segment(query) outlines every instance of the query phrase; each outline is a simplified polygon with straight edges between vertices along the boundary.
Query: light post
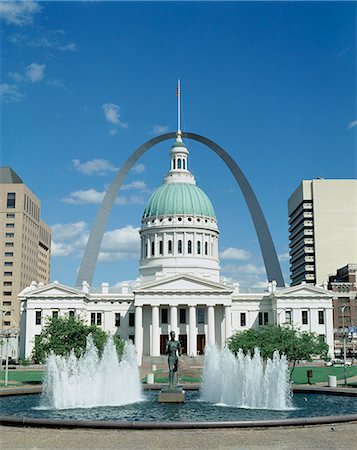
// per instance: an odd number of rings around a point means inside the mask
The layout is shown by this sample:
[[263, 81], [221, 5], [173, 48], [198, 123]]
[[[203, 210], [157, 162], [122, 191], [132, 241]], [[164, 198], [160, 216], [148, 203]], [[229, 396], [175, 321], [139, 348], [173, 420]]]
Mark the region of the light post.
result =
[[341, 308], [342, 316], [342, 321], [343, 339], [343, 350], [344, 368], [344, 385], [348, 384], [347, 383], [347, 377], [346, 358], [346, 342], [345, 323], [345, 318], [344, 314], [346, 306], [347, 305], [343, 305]]
[[1, 335], [5, 337], [6, 342], [5, 351], [5, 374], [4, 385], [7, 386], [8, 384], [8, 370], [9, 357], [8, 353], [9, 339], [13, 336], [11, 335], [16, 336], [17, 332], [17, 330], [13, 329], [7, 329], [9, 330], [2, 331]]

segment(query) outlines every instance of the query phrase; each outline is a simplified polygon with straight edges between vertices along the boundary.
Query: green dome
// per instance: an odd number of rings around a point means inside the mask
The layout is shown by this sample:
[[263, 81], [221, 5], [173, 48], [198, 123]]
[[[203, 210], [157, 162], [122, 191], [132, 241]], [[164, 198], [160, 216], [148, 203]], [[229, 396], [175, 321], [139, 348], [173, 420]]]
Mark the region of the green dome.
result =
[[155, 216], [180, 215], [188, 215], [203, 216], [215, 218], [215, 213], [212, 205], [206, 194], [199, 188], [195, 185], [190, 183], [174, 182], [164, 184], [152, 194], [146, 205], [143, 216], [143, 218]]

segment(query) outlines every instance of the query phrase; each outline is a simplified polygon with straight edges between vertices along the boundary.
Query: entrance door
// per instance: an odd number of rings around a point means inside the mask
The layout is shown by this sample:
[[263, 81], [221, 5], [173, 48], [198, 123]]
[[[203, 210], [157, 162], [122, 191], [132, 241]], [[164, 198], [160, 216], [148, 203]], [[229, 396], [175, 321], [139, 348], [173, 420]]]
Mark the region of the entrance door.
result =
[[179, 341], [181, 345], [182, 348], [181, 349], [182, 354], [187, 354], [187, 335], [185, 334], [180, 334], [179, 337]]
[[204, 354], [204, 351], [206, 338], [205, 334], [198, 334], [197, 337], [197, 354], [200, 355]]
[[169, 335], [165, 334], [161, 334], [163, 335], [160, 335], [160, 353], [161, 355], [165, 354], [165, 350], [166, 344], [169, 338]]

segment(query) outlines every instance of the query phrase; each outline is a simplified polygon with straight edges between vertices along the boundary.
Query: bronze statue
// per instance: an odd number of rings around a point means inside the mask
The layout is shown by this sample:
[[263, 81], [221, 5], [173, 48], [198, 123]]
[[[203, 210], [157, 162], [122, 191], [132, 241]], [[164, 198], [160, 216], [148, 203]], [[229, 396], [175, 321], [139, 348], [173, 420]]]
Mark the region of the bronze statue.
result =
[[[179, 341], [175, 340], [175, 332], [171, 330], [170, 335], [171, 339], [167, 341], [166, 345], [165, 352], [168, 356], [169, 378], [169, 384], [170, 388], [174, 388], [174, 378], [175, 374], [178, 370], [178, 365], [179, 363], [178, 356], [181, 356], [181, 345]], [[176, 384], [177, 386], [177, 381]]]

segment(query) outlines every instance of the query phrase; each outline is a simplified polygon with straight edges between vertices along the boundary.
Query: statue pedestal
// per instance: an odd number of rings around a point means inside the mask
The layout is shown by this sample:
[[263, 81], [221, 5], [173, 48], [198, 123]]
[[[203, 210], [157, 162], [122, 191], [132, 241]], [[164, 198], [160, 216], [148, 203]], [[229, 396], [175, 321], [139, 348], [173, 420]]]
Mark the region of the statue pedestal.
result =
[[185, 391], [183, 391], [182, 387], [176, 387], [174, 388], [165, 388], [160, 391], [158, 397], [158, 402], [161, 403], [184, 403], [185, 401]]

